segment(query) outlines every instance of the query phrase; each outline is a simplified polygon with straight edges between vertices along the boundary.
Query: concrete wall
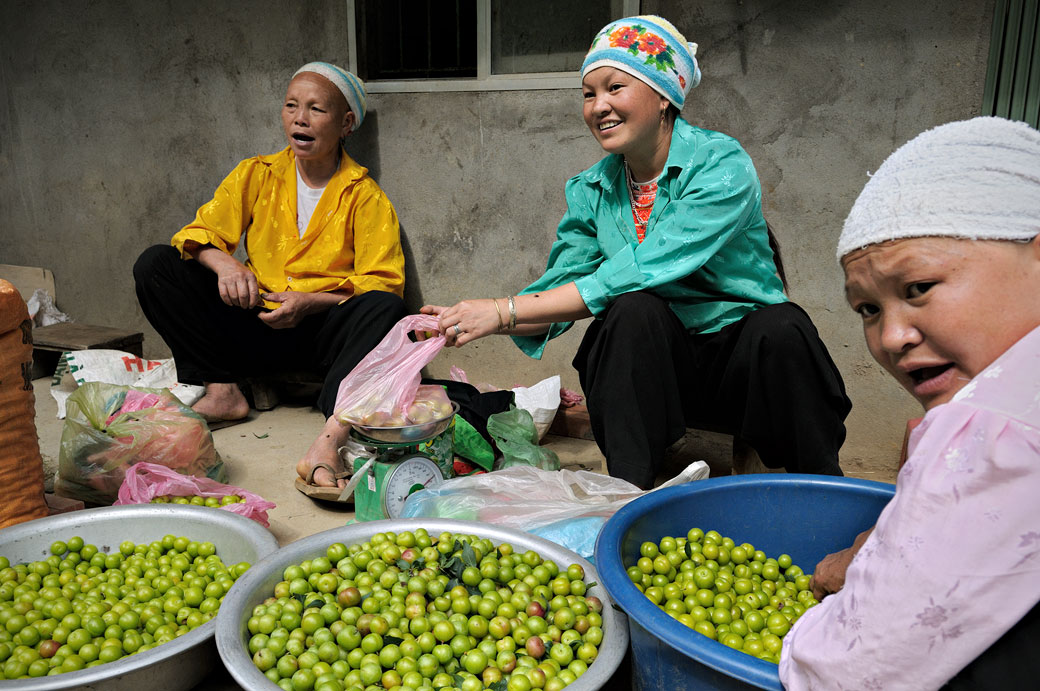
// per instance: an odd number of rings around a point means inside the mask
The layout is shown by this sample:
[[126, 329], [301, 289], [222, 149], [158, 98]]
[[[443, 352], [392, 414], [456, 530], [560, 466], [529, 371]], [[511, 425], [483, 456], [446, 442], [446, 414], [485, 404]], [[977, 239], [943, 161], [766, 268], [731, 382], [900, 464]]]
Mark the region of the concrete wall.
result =
[[[129, 268], [144, 246], [169, 241], [239, 159], [285, 146], [277, 114], [287, 79], [298, 65], [313, 58], [346, 63], [346, 3], [336, 0], [237, 3], [96, 1], [89, 3], [6, 0], [0, 8], [0, 263], [46, 266], [56, 273], [59, 306], [78, 320], [143, 329], [147, 356], [169, 354], [139, 312]], [[870, 172], [896, 147], [928, 126], [979, 114], [994, 0], [920, 0], [764, 0], [693, 2], [643, 0], [643, 11], [668, 17], [699, 45], [704, 81], [691, 95], [683, 116], [691, 122], [736, 136], [753, 157], [763, 183], [766, 213], [778, 231], [794, 299], [811, 313], [845, 377], [854, 404], [845, 458], [888, 462], [897, 454], [904, 422], [919, 410], [873, 363], [863, 345], [857, 318], [842, 302], [842, 275], [832, 253], [843, 219]], [[564, 204], [564, 180], [597, 160], [601, 153], [582, 123], [578, 91], [505, 92], [371, 95], [367, 122], [348, 144], [353, 156], [371, 169], [399, 210], [410, 260], [408, 298], [413, 305], [512, 293], [540, 274]], [[476, 381], [527, 385], [556, 372], [577, 389], [570, 360], [583, 330], [580, 326], [551, 345], [542, 362], [528, 360], [506, 340], [493, 338], [440, 356], [431, 369], [440, 376], [457, 363]]]

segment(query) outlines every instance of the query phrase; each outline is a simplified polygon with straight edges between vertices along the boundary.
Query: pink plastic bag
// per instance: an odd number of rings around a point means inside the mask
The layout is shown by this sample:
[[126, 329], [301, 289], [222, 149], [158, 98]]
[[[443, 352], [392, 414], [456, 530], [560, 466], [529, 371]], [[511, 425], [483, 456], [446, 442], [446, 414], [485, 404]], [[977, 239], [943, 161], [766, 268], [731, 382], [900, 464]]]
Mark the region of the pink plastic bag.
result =
[[500, 387], [487, 383], [476, 383], [470, 382], [467, 375], [464, 370], [452, 364], [449, 373], [450, 380], [470, 384], [473, 386], [481, 393], [486, 393], [501, 390]]
[[116, 497], [127, 470], [137, 462], [149, 462], [166, 466], [185, 475], [204, 476], [219, 482], [226, 480], [227, 471], [214, 446], [211, 433], [205, 421], [167, 390], [136, 389], [131, 387], [101, 382], [86, 382], [75, 390], [66, 400], [66, 415], [61, 438], [57, 476], [54, 483], [55, 493], [94, 505], [110, 505]]
[[438, 316], [417, 314], [407, 316], [398, 322], [383, 339], [340, 383], [335, 408], [337, 418], [344, 422], [360, 422], [363, 416], [376, 412], [405, 415], [414, 400], [421, 380], [420, 370], [435, 357], [445, 343], [445, 337], [439, 334], [422, 341], [411, 341], [408, 335], [414, 331], [438, 332]]
[[245, 501], [221, 506], [218, 508], [253, 519], [265, 527], [269, 527], [267, 511], [276, 507], [274, 503], [241, 488], [217, 482], [208, 478], [181, 474], [162, 465], [144, 462], [140, 462], [132, 466], [127, 470], [114, 505], [140, 504], [148, 503], [155, 497], [168, 495], [181, 496], [222, 497], [228, 495], [237, 495], [243, 497]]

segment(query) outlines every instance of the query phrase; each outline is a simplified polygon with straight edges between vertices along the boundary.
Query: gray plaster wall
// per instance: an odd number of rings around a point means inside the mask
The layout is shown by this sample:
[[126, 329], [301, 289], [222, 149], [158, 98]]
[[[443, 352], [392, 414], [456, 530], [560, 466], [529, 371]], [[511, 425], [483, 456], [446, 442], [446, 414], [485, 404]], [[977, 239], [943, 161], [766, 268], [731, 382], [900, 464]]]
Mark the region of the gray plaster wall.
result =
[[[288, 78], [299, 65], [315, 58], [346, 64], [346, 3], [338, 0], [227, 2], [97, 0], [91, 3], [5, 0], [0, 6], [0, 263], [49, 267], [56, 275], [59, 307], [79, 321], [144, 330], [146, 356], [169, 355], [137, 306], [130, 270], [138, 253], [150, 244], [167, 242], [240, 159], [284, 147], [278, 112]], [[704, 80], [692, 93], [682, 115], [694, 124], [731, 133], [749, 150], [762, 180], [765, 210], [781, 242], [793, 298], [810, 312], [844, 376], [854, 406], [843, 461], [890, 464], [897, 455], [905, 421], [920, 410], [874, 363], [865, 349], [857, 318], [842, 302], [842, 276], [833, 252], [843, 219], [869, 174], [896, 147], [927, 127], [980, 114], [994, 0], [768, 0], [692, 2], [644, 0], [641, 11], [669, 17], [699, 48]], [[564, 181], [602, 155], [583, 123], [579, 91], [540, 91], [370, 95], [370, 116], [347, 144], [354, 158], [370, 168], [399, 211], [409, 260], [407, 299], [414, 306], [513, 293], [540, 274], [564, 206]], [[430, 371], [443, 376], [454, 363], [476, 380], [502, 385], [530, 384], [557, 372], [571, 389], [579, 386], [569, 363], [584, 328], [580, 325], [550, 346], [542, 362], [527, 359], [505, 339], [492, 338], [438, 356]]]

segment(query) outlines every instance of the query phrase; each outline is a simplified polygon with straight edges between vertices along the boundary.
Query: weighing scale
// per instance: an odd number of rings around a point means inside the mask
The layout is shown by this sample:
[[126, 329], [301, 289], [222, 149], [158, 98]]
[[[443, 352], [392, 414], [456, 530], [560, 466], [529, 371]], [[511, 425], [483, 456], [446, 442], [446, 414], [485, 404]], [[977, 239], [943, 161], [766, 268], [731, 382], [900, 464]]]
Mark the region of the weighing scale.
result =
[[445, 430], [427, 439], [405, 442], [390, 442], [374, 440], [363, 435], [354, 428], [350, 433], [352, 444], [341, 449], [347, 456], [344, 460], [353, 470], [353, 476], [341, 495], [341, 500], [353, 492], [356, 520], [360, 522], [400, 517], [407, 497], [418, 490], [435, 487], [453, 475], [454, 452], [453, 448], [455, 423], [453, 418]]

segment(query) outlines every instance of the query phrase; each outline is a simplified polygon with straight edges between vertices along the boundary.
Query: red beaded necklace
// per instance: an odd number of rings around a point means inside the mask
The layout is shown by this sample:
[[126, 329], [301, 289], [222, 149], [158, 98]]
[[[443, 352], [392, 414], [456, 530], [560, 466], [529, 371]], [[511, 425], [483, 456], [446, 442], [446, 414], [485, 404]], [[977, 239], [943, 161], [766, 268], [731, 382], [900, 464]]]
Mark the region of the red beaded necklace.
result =
[[645, 238], [649, 218], [651, 214], [658, 186], [656, 179], [646, 182], [634, 182], [627, 161], [625, 161], [625, 171], [630, 202], [638, 242], [641, 243]]

